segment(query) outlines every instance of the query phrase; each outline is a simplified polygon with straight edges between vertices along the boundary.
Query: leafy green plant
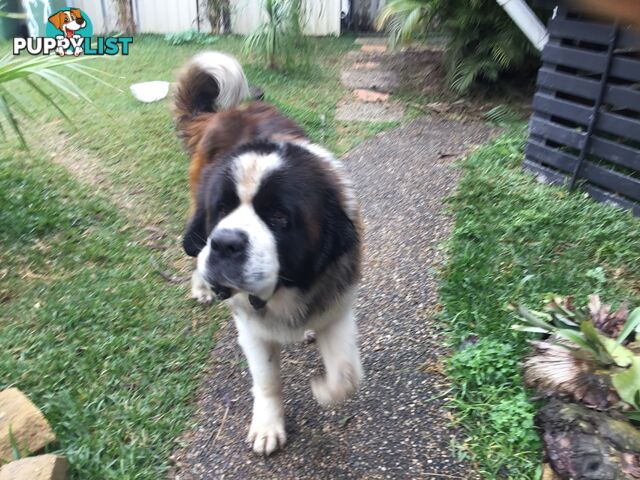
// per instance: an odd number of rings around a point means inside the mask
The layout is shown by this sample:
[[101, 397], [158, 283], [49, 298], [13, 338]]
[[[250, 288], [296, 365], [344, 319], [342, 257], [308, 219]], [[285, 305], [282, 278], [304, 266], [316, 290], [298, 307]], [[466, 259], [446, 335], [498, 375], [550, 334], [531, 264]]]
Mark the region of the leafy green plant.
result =
[[534, 421], [536, 410], [534, 406], [529, 400], [525, 392], [518, 392], [510, 398], [504, 399], [500, 401], [492, 407], [489, 417], [493, 429], [508, 439], [516, 451], [526, 448], [530, 445], [537, 442], [538, 438], [534, 428]]
[[503, 73], [523, 70], [536, 64], [537, 52], [521, 31], [494, 0], [391, 0], [381, 11], [377, 20], [378, 29], [386, 28], [393, 45], [404, 45], [430, 31], [440, 31], [447, 36], [446, 67], [450, 84], [454, 90], [462, 92], [468, 90], [475, 82], [482, 80], [495, 83]]
[[[511, 327], [517, 330], [551, 336], [545, 342], [535, 342], [536, 352], [525, 364], [525, 374], [530, 384], [549, 394], [567, 394], [584, 403], [600, 407], [617, 405], [620, 400], [636, 410], [640, 410], [640, 307], [629, 314], [625, 306], [612, 313], [610, 306], [601, 304], [598, 295], [591, 295], [588, 308], [575, 308], [571, 299], [557, 297], [541, 311], [530, 310], [521, 305], [516, 308], [517, 317], [524, 322]], [[611, 388], [618, 395], [612, 396]]]
[[193, 44], [204, 45], [211, 44], [217, 41], [219, 39], [212, 35], [201, 32], [195, 29], [189, 29], [179, 32], [166, 34], [164, 38], [169, 44], [174, 46], [186, 44]]
[[283, 67], [289, 68], [299, 61], [308, 62], [308, 57], [305, 53], [308, 46], [308, 42], [302, 31], [303, 6], [301, 0], [264, 0], [264, 10], [267, 18], [245, 41], [244, 50], [245, 54], [256, 55], [263, 59], [269, 68], [276, 69]]
[[[22, 146], [26, 149], [27, 145], [16, 112], [26, 117], [31, 117], [28, 107], [29, 102], [23, 99], [14, 91], [12, 82], [21, 82], [27, 85], [34, 93], [42, 98], [65, 119], [71, 122], [70, 118], [61, 108], [45, 86], [46, 84], [72, 97], [92, 103], [90, 98], [70, 79], [74, 76], [62, 74], [61, 70], [89, 77], [101, 83], [108, 85], [96, 75], [99, 71], [81, 63], [90, 57], [68, 58], [59, 58], [55, 56], [46, 56], [23, 59], [13, 56], [9, 53], [0, 60], [0, 116], [13, 130], [17, 135]], [[6, 138], [4, 126], [0, 122], [0, 136]], [[37, 77], [45, 83], [35, 81]]]
[[515, 121], [518, 117], [517, 113], [512, 108], [507, 105], [497, 105], [489, 110], [484, 114], [484, 118], [488, 121], [493, 123], [500, 124], [507, 123]]
[[511, 385], [518, 379], [517, 371], [518, 359], [511, 345], [489, 339], [483, 338], [475, 344], [471, 344], [462, 349], [451, 358], [449, 364], [449, 374], [457, 379], [456, 385], [460, 390], [460, 395], [464, 397], [470, 392], [487, 385]]

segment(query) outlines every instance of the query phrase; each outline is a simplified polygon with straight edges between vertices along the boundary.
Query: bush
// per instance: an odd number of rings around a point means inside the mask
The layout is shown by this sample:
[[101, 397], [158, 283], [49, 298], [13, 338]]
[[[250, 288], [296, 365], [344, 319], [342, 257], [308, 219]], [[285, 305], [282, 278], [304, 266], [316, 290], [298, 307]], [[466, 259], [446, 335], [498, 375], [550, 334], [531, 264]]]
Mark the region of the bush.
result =
[[261, 58], [270, 69], [291, 68], [295, 63], [308, 61], [308, 42], [302, 31], [302, 25], [303, 11], [302, 0], [266, 0], [263, 5], [267, 20], [259, 26], [245, 41], [244, 50], [246, 54], [252, 54]]
[[476, 81], [496, 82], [503, 73], [527, 71], [536, 67], [538, 62], [538, 55], [536, 50], [502, 8], [493, 0], [392, 0], [382, 10], [378, 18], [378, 28], [386, 27], [392, 44], [406, 44], [418, 37], [423, 36], [431, 30], [441, 30], [447, 37], [446, 68], [450, 85], [455, 90], [460, 92], [467, 91]]

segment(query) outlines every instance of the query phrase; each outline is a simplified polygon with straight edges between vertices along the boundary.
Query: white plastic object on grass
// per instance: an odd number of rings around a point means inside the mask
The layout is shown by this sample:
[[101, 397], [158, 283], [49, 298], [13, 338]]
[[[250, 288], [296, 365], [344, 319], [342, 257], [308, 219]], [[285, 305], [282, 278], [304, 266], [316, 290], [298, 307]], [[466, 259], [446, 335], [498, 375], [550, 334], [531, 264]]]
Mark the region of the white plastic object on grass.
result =
[[540, 51], [544, 48], [549, 38], [549, 34], [545, 27], [536, 15], [525, 2], [524, 0], [497, 0], [497, 3], [501, 6], [527, 37], [532, 44]]
[[133, 84], [129, 87], [135, 98], [142, 102], [147, 103], [158, 101], [164, 98], [168, 95], [169, 87], [169, 82], [165, 81], [150, 81], [141, 83]]

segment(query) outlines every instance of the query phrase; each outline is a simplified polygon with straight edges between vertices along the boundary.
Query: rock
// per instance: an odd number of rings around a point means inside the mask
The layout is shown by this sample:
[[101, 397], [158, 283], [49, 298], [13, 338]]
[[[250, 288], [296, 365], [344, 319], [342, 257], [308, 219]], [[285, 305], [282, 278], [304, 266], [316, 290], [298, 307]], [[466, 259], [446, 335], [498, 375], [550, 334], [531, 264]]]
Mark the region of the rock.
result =
[[615, 480], [640, 478], [640, 432], [627, 421], [622, 418], [614, 418], [606, 413], [588, 409], [578, 404], [568, 403], [553, 399], [537, 413], [537, 424], [542, 429], [546, 454], [553, 469], [561, 479], [592, 480]]
[[46, 419], [37, 407], [17, 388], [10, 388], [0, 392], [0, 460], [9, 460], [13, 457], [9, 435], [10, 429], [20, 451], [30, 453], [37, 452], [56, 439], [55, 435]]
[[367, 53], [382, 53], [386, 52], [386, 45], [378, 45], [366, 44], [361, 46], [361, 51]]
[[358, 61], [352, 65], [352, 68], [356, 70], [372, 70], [377, 69], [381, 66], [379, 61]]
[[381, 36], [370, 36], [366, 37], [357, 37], [354, 43], [362, 46], [365, 45], [386, 45], [388, 42], [388, 38]]
[[392, 92], [399, 84], [399, 78], [397, 72], [390, 70], [362, 70], [353, 69], [341, 71], [341, 83], [346, 87], [350, 89], [366, 89], [375, 90], [381, 92]]
[[363, 89], [354, 89], [353, 93], [356, 99], [363, 102], [384, 102], [388, 101], [390, 95], [387, 93], [378, 92], [373, 90]]
[[350, 102], [340, 103], [337, 107], [335, 118], [340, 121], [358, 121], [373, 122], [396, 121], [401, 120], [404, 115], [404, 109], [401, 104], [389, 103], [366, 103], [354, 101]]
[[68, 463], [66, 458], [50, 454], [43, 455], [16, 460], [0, 468], [0, 480], [66, 480], [68, 477]]

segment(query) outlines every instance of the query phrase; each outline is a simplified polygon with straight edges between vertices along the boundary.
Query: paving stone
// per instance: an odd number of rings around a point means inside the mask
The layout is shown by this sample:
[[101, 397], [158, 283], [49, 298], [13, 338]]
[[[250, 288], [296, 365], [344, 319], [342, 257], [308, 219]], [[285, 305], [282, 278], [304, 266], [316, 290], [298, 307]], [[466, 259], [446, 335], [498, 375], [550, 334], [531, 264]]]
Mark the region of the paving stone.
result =
[[69, 466], [66, 458], [51, 454], [43, 455], [16, 460], [1, 467], [0, 470], [0, 480], [66, 480], [68, 477], [68, 472]]
[[386, 52], [387, 48], [386, 45], [378, 45], [366, 44], [361, 46], [361, 51], [367, 53], [382, 53]]
[[353, 91], [354, 96], [358, 101], [365, 102], [387, 102], [391, 94], [376, 91], [372, 90], [362, 89], [357, 89]]
[[12, 456], [11, 443], [9, 437], [9, 429], [21, 450], [26, 449], [29, 453], [37, 452], [56, 439], [55, 435], [45, 417], [26, 395], [16, 388], [10, 388], [0, 392], [0, 459], [9, 460]]
[[341, 82], [346, 88], [353, 89], [361, 88], [375, 90], [383, 92], [391, 92], [399, 85], [399, 77], [396, 72], [389, 70], [354, 70], [345, 70], [341, 72]]
[[381, 36], [369, 36], [367, 37], [360, 37], [356, 38], [355, 43], [359, 45], [386, 45], [388, 41], [387, 37]]
[[362, 62], [357, 62], [352, 65], [352, 68], [356, 70], [371, 70], [376, 69], [380, 67], [380, 62], [378, 61], [360, 61]]
[[366, 103], [354, 101], [340, 104], [337, 108], [335, 118], [340, 121], [384, 122], [385, 121], [397, 121], [402, 119], [404, 115], [404, 108], [401, 104], [387, 103]]

